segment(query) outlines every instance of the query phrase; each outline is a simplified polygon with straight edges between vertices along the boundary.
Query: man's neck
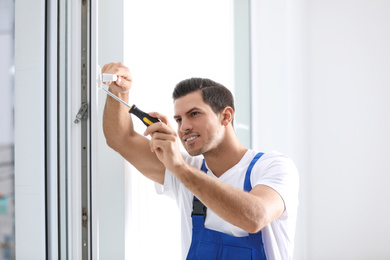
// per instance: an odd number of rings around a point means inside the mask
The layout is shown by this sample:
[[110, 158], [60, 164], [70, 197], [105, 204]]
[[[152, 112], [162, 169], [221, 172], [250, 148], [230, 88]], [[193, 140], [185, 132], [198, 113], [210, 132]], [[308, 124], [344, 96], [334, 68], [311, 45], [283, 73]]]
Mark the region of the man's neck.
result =
[[220, 144], [217, 148], [204, 154], [204, 157], [209, 168], [215, 176], [219, 177], [228, 170], [238, 163], [244, 156], [248, 149], [242, 146], [235, 134], [236, 133], [232, 133], [231, 135], [226, 138], [224, 142]]

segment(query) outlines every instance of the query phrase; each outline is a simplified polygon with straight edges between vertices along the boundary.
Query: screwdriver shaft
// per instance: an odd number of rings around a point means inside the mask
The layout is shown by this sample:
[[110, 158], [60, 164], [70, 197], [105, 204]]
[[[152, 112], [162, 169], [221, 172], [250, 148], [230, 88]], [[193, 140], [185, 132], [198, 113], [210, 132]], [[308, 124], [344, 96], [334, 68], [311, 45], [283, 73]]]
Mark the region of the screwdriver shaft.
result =
[[103, 88], [101, 88], [102, 90], [106, 92], [106, 93], [112, 97], [126, 106], [130, 109], [132, 107], [125, 102], [109, 91]]

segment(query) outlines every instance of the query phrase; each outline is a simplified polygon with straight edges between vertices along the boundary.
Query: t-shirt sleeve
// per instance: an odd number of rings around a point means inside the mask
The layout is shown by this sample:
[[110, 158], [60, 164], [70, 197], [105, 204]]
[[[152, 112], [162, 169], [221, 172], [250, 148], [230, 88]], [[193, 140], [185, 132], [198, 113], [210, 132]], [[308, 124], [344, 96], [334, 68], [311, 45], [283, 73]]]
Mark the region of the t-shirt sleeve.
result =
[[177, 180], [174, 176], [170, 171], [166, 169], [165, 172], [164, 180], [164, 184], [163, 185], [156, 182], [155, 183], [155, 189], [158, 194], [161, 194], [166, 195], [172, 198], [174, 198], [176, 197], [175, 190], [178, 190], [173, 187], [175, 187], [175, 183]]
[[282, 154], [272, 152], [264, 154], [255, 165], [253, 168], [251, 176], [251, 181], [252, 187], [261, 184], [272, 188], [280, 195], [284, 202], [286, 209], [280, 218], [284, 219], [288, 218], [289, 212], [295, 214], [296, 209], [298, 205], [298, 192], [299, 180], [297, 168], [291, 159]]
[[[164, 180], [164, 184], [162, 185], [158, 183], [155, 183], [155, 189], [158, 194], [161, 194], [166, 195], [174, 199], [177, 199], [177, 197], [182, 185], [178, 179], [173, 175], [173, 173], [166, 169], [165, 172]], [[183, 159], [189, 164], [199, 169], [202, 162], [202, 157], [198, 156], [195, 157], [191, 156], [184, 152], [182, 152]]]

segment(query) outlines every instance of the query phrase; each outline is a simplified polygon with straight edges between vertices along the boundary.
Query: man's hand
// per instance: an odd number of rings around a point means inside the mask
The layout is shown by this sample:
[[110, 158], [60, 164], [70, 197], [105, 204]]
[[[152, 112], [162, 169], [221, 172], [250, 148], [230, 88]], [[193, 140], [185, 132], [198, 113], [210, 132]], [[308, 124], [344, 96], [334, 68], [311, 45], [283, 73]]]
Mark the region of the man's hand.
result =
[[151, 137], [150, 147], [152, 152], [154, 152], [158, 158], [165, 166], [169, 170], [174, 174], [177, 170], [177, 169], [186, 164], [182, 156], [180, 149], [180, 145], [178, 137], [176, 132], [170, 125], [166, 116], [154, 112], [149, 115], [155, 117], [161, 120], [162, 122], [154, 123], [147, 128], [144, 134], [145, 136], [150, 135]]
[[110, 89], [111, 92], [116, 93], [122, 93], [127, 94], [129, 91], [131, 87], [132, 83], [132, 77], [129, 68], [128, 68], [122, 63], [121, 62], [117, 63], [112, 62], [112, 63], [105, 64], [102, 69], [102, 73], [105, 73], [114, 74], [118, 76], [117, 81], [113, 82], [105, 82], [105, 84], [109, 85]]

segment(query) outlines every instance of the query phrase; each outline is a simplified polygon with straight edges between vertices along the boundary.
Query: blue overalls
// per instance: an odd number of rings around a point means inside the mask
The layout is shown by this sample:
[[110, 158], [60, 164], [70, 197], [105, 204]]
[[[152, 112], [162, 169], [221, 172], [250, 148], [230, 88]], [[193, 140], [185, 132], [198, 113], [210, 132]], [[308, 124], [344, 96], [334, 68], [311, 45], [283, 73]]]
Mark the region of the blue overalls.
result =
[[[187, 256], [187, 260], [196, 260], [194, 259], [206, 260], [266, 260], [264, 245], [261, 230], [257, 233], [249, 235], [245, 237], [236, 237], [220, 232], [205, 228], [204, 224], [206, 216], [207, 208], [203, 203], [194, 196], [193, 204], [192, 221], [193, 228], [192, 233], [192, 240], [188, 255]], [[254, 165], [263, 154], [264, 153], [258, 153], [251, 162], [247, 170], [244, 183], [244, 191], [249, 192], [252, 188], [250, 181], [251, 172]], [[204, 159], [203, 161], [202, 170], [207, 173], [207, 170]]]

